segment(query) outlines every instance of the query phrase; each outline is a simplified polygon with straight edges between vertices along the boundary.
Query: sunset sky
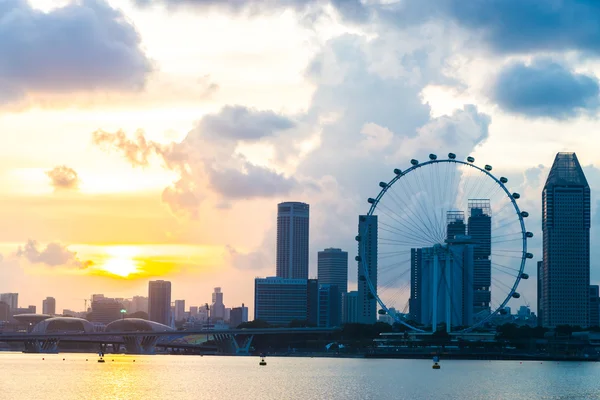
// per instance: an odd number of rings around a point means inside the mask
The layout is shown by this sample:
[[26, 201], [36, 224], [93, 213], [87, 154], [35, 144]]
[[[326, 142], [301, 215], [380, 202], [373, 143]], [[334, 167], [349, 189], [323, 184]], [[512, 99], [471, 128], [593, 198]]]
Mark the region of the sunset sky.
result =
[[[342, 247], [354, 258], [357, 215], [368, 210], [365, 199], [377, 193], [377, 182], [388, 179], [394, 167], [406, 168], [411, 158], [424, 159], [430, 153], [472, 155], [509, 178], [511, 189], [522, 194], [521, 206], [532, 214], [526, 225], [536, 236], [533, 252], [539, 260], [541, 188], [557, 151], [576, 151], [592, 188], [593, 242], [600, 223], [596, 199], [600, 184], [598, 133], [600, 57], [600, 3], [594, 0], [234, 0], [0, 0], [0, 292], [19, 292], [19, 306], [38, 305], [47, 296], [57, 297], [57, 309], [83, 310], [83, 300], [95, 292], [116, 297], [146, 296], [148, 279], [167, 279], [173, 281], [173, 300], [183, 298], [187, 306], [209, 302], [213, 286], [223, 287], [226, 306], [253, 305], [253, 277], [274, 275], [276, 203], [287, 200], [308, 202], [311, 206], [311, 276], [316, 276], [316, 252], [326, 247]], [[532, 278], [523, 287], [535, 309], [535, 263], [527, 266]], [[600, 251], [592, 250], [592, 279], [597, 282]], [[350, 288], [356, 285], [356, 264], [350, 264]]]

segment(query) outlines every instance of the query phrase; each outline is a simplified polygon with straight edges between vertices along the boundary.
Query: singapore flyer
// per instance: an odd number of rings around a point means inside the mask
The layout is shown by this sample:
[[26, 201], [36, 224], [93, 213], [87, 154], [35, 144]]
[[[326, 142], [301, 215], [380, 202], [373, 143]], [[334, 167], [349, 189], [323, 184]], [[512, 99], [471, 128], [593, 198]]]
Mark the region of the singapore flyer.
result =
[[478, 166], [472, 156], [461, 160], [452, 153], [442, 159], [431, 153], [426, 161], [411, 160], [404, 169], [396, 168], [388, 179], [379, 183], [379, 194], [368, 199], [369, 211], [360, 217], [358, 240], [359, 288], [362, 284], [368, 289], [370, 298], [380, 315], [388, 315], [396, 322], [418, 332], [434, 332], [441, 329], [450, 332], [465, 332], [483, 326], [499, 314], [504, 314], [510, 300], [522, 297], [517, 290], [520, 280], [530, 278], [525, 271], [526, 261], [534, 256], [527, 252], [527, 241], [534, 235], [525, 229], [525, 221], [529, 214], [519, 208], [517, 201], [521, 196], [508, 190], [508, 178], [495, 175], [491, 165]]

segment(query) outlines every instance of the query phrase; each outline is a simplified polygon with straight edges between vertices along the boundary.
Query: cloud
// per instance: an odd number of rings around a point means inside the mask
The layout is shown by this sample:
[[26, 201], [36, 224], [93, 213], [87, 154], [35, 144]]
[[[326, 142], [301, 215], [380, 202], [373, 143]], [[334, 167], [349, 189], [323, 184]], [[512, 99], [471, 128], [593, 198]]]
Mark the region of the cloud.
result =
[[528, 65], [519, 62], [508, 65], [500, 72], [493, 86], [492, 97], [504, 110], [530, 117], [545, 117], [555, 119], [565, 119], [575, 117], [580, 114], [597, 110], [600, 104], [600, 88], [598, 80], [595, 76], [577, 73], [562, 65], [547, 60], [539, 59]]
[[81, 0], [45, 13], [32, 7], [24, 0], [4, 0], [0, 6], [0, 103], [17, 101], [36, 93], [66, 93], [82, 91], [134, 91], [143, 88], [147, 75], [152, 71], [152, 64], [140, 47], [141, 39], [134, 27], [125, 17], [122, 12], [109, 6], [104, 0]]
[[92, 134], [93, 143], [107, 150], [120, 151], [133, 166], [147, 166], [152, 156], [158, 156], [167, 168], [177, 173], [179, 177], [172, 185], [163, 191], [162, 198], [175, 213], [197, 217], [197, 208], [206, 197], [209, 189], [221, 198], [220, 204], [233, 199], [249, 199], [289, 194], [299, 183], [293, 177], [289, 177], [268, 166], [256, 165], [237, 152], [237, 147], [240, 142], [254, 142], [284, 134], [296, 125], [293, 120], [271, 111], [263, 111], [237, 106], [226, 106], [219, 113], [205, 115], [180, 143], [161, 144], [146, 139], [142, 131], [137, 131], [135, 140], [129, 139], [123, 131], [112, 133], [99, 130]]
[[273, 266], [269, 264], [268, 258], [265, 254], [259, 251], [256, 251], [248, 253], [241, 253], [233, 247], [228, 244], [225, 248], [225, 257], [234, 268], [242, 270], [261, 270]]
[[30, 262], [36, 264], [43, 264], [51, 267], [64, 266], [69, 266], [84, 269], [94, 264], [91, 260], [83, 261], [78, 258], [76, 252], [72, 252], [65, 246], [56, 242], [51, 242], [44, 248], [40, 250], [38, 243], [33, 240], [29, 240], [23, 247], [19, 247], [16, 254], [19, 257], [24, 257]]
[[63, 165], [64, 166], [58, 166], [51, 170], [46, 172], [46, 175], [51, 179], [51, 184], [54, 188], [58, 190], [65, 189], [76, 189], [80, 182], [77, 172], [73, 169]]

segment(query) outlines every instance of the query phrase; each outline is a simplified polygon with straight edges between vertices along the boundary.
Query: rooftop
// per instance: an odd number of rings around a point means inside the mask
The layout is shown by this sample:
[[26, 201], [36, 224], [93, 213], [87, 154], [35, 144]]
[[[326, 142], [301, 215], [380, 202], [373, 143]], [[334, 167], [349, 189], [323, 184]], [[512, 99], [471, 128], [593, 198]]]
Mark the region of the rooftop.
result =
[[575, 153], [561, 152], [556, 155], [554, 162], [551, 168], [546, 182], [545, 187], [552, 186], [580, 186], [589, 187], [583, 171]]

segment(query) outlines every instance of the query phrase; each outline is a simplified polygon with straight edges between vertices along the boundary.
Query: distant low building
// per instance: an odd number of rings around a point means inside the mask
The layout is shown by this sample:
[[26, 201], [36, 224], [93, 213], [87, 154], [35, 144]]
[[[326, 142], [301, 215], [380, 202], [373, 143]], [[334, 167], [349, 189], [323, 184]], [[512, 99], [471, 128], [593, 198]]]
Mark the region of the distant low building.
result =
[[229, 325], [233, 328], [235, 328], [244, 322], [248, 322], [248, 308], [242, 303], [241, 307], [235, 307], [231, 309], [230, 314]]
[[307, 314], [307, 279], [287, 279], [275, 277], [255, 278], [255, 307], [254, 320], [262, 320], [272, 325], [285, 326], [289, 325], [293, 320], [305, 321]]

